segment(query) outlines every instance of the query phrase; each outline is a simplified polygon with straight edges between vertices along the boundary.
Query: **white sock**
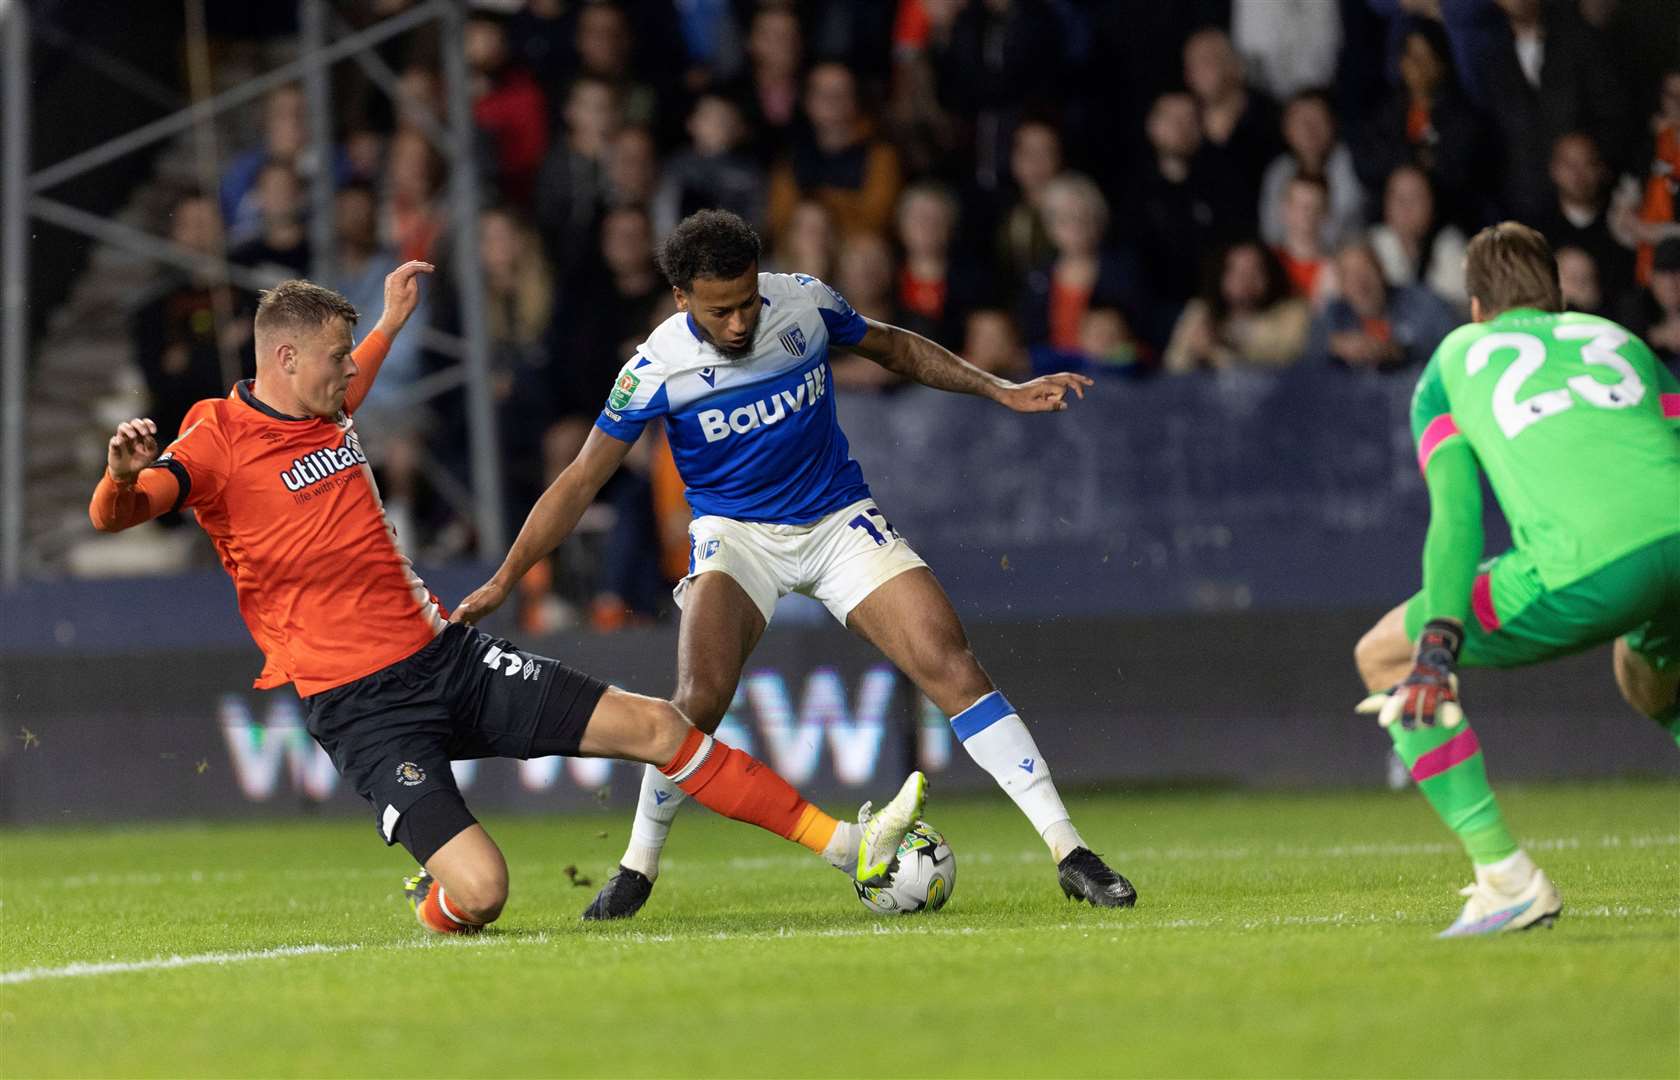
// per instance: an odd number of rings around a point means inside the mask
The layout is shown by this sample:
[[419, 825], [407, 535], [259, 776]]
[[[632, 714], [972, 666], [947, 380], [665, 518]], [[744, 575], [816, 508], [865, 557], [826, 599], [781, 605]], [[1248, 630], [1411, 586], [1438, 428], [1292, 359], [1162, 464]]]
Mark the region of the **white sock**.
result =
[[655, 766], [647, 765], [644, 770], [637, 808], [628, 846], [620, 864], [641, 873], [651, 881], [658, 877], [660, 856], [678, 809], [687, 796]]
[[1515, 853], [1497, 862], [1490, 864], [1476, 864], [1475, 869], [1478, 882], [1483, 885], [1491, 884], [1502, 891], [1509, 892], [1525, 886], [1538, 868], [1525, 851], [1519, 848]]
[[1085, 846], [1074, 827], [1055, 787], [1051, 774], [1029, 731], [1001, 692], [993, 691], [951, 719], [952, 727], [973, 760], [989, 772], [1025, 815], [1044, 840], [1057, 863], [1076, 847]]
[[848, 874], [853, 874], [856, 870], [859, 845], [862, 838], [862, 826], [856, 823], [840, 821], [832, 838], [822, 853], [822, 857], [836, 868]]

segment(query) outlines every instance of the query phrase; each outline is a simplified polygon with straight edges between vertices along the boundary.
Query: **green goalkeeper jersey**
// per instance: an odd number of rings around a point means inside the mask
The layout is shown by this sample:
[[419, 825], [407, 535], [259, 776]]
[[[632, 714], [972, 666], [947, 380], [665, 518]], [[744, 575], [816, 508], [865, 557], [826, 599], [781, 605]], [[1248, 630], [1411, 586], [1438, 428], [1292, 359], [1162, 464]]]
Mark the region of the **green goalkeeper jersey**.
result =
[[1515, 309], [1482, 323], [1463, 326], [1442, 341], [1420, 379], [1413, 398], [1412, 421], [1421, 467], [1427, 472], [1429, 458], [1447, 439], [1465, 439], [1488, 478], [1511, 530], [1515, 546], [1530, 557], [1548, 589], [1573, 583], [1627, 553], [1680, 530], [1680, 440], [1673, 423], [1680, 415], [1680, 384], [1637, 337], [1609, 320], [1587, 314]]

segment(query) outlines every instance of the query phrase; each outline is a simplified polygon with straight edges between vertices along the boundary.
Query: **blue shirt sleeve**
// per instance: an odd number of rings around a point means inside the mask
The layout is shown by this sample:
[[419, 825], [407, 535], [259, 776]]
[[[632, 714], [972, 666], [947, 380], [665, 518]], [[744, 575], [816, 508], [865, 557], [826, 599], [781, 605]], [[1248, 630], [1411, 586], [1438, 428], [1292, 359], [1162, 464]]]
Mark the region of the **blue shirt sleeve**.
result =
[[851, 346], [861, 341], [868, 329], [867, 323], [836, 290], [818, 279], [801, 275], [798, 280], [817, 307], [828, 331], [831, 343], [842, 346]]
[[614, 438], [633, 443], [639, 438], [647, 423], [669, 412], [667, 391], [661, 370], [645, 357], [636, 356], [624, 367], [616, 379], [604, 408], [596, 422], [597, 427]]

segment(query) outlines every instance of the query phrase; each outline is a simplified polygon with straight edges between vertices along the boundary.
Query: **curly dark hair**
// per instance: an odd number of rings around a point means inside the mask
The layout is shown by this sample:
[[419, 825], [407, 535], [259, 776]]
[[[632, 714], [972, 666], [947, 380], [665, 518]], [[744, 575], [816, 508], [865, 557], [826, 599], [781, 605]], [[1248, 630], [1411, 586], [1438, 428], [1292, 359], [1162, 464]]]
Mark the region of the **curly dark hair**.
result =
[[761, 242], [755, 230], [740, 216], [729, 211], [709, 209], [699, 211], [683, 219], [672, 231], [661, 246], [658, 258], [660, 269], [673, 286], [688, 293], [696, 278], [728, 280], [741, 276], [759, 261]]

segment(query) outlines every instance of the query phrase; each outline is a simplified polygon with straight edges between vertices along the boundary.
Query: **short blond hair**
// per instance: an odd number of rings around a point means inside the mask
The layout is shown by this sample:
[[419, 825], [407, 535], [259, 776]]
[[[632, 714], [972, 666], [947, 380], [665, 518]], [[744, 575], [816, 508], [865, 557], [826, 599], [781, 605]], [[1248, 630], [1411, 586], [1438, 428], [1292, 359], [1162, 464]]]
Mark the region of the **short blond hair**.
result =
[[324, 326], [336, 317], [342, 318], [350, 325], [355, 325], [360, 316], [353, 305], [338, 292], [301, 279], [292, 279], [280, 283], [271, 289], [260, 292], [254, 320], [255, 332], [263, 334], [284, 330], [311, 330]]
[[1520, 307], [1532, 307], [1551, 312], [1563, 311], [1563, 303], [1557, 263], [1550, 244], [1537, 230], [1514, 221], [1505, 221], [1480, 230], [1467, 247], [1465, 274], [1467, 291], [1471, 297], [1479, 301], [1486, 317]]

